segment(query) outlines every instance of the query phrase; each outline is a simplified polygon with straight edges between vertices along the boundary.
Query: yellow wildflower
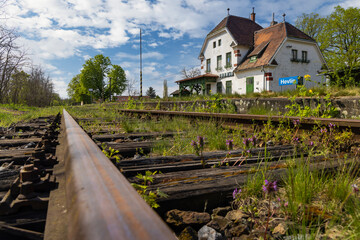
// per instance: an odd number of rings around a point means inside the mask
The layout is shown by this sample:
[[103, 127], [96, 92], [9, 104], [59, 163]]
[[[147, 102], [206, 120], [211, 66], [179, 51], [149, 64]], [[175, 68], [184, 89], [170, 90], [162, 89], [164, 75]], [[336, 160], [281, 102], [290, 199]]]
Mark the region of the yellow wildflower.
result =
[[310, 89], [309, 92], [310, 94], [314, 92]]
[[311, 76], [307, 74], [307, 75], [304, 76], [305, 79], [310, 79], [311, 77]]

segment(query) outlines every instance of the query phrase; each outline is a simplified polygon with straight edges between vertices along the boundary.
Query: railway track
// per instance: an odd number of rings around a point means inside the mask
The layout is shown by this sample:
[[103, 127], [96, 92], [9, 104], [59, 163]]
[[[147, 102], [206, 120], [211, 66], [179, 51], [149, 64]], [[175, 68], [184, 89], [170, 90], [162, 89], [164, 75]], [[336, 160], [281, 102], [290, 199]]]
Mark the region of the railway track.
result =
[[[280, 180], [286, 177], [289, 158], [295, 161], [301, 161], [308, 154], [297, 147], [290, 145], [252, 148], [246, 157], [243, 150], [220, 151], [205, 153], [201, 156], [190, 154], [178, 156], [156, 156], [152, 157], [138, 156], [138, 149], [142, 148], [142, 155], [150, 152], [158, 137], [170, 138], [179, 133], [170, 132], [162, 133], [139, 133], [125, 134], [104, 132], [102, 135], [86, 133], [64, 109], [60, 125], [60, 115], [54, 118], [39, 119], [33, 123], [14, 126], [12, 131], [3, 132], [0, 136], [0, 161], [4, 168], [10, 164], [3, 180], [0, 167], [0, 192], [2, 190], [0, 206], [0, 239], [176, 239], [174, 232], [167, 226], [159, 216], [163, 217], [166, 212], [175, 208], [184, 210], [203, 211], [205, 206], [209, 210], [229, 203], [233, 189], [246, 183], [249, 177], [255, 177], [260, 170], [266, 168], [270, 178]], [[163, 172], [154, 176], [154, 180], [148, 189], [154, 191], [158, 189], [167, 194], [168, 198], [158, 199], [161, 207], [155, 212], [146, 204], [130, 183], [140, 183], [136, 175], [147, 171]], [[229, 114], [185, 113], [190, 118], [216, 119], [226, 122], [250, 124], [267, 122], [270, 118], [262, 116], [243, 116]], [[301, 119], [301, 123], [310, 128], [313, 124], [336, 124], [341, 128], [349, 128], [355, 133], [359, 132], [360, 121], [337, 119], [307, 119]], [[331, 156], [309, 158], [309, 170], [319, 170], [334, 171], [343, 164]], [[100, 149], [102, 142], [118, 151], [124, 158], [119, 160], [112, 158], [108, 159]], [[184, 113], [172, 112], [132, 110], [123, 110], [127, 113], [177, 116], [183, 116]], [[272, 117], [271, 121], [280, 121], [280, 117]], [[292, 121], [299, 118], [288, 118]]]
[[190, 118], [194, 119], [215, 120], [225, 123], [250, 124], [263, 124], [269, 121], [273, 124], [278, 124], [282, 122], [289, 121], [290, 123], [294, 121], [299, 120], [301, 124], [301, 128], [307, 129], [311, 129], [315, 126], [320, 125], [328, 126], [330, 123], [334, 124], [340, 128], [338, 129], [350, 129], [354, 134], [359, 135], [360, 133], [360, 120], [350, 119], [325, 118], [303, 117], [295, 117], [273, 116], [262, 115], [240, 114], [213, 113], [193, 112], [167, 111], [153, 110], [122, 109], [118, 111], [130, 115], [144, 115], [150, 118], [153, 117], [159, 117], [163, 116], [172, 117], [183, 117]]

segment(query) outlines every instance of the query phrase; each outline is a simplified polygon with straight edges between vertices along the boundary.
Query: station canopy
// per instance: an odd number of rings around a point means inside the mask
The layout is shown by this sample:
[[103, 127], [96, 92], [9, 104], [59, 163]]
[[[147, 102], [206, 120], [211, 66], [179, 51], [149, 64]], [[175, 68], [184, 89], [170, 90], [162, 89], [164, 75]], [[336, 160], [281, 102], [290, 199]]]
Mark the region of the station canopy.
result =
[[201, 75], [176, 81], [177, 84], [179, 84], [179, 89], [181, 94], [187, 92], [192, 94], [194, 90], [198, 95], [201, 91], [203, 95], [204, 93], [205, 95], [205, 89], [207, 83], [215, 83], [217, 78], [219, 77], [218, 75], [214, 74], [207, 73], [202, 75]]

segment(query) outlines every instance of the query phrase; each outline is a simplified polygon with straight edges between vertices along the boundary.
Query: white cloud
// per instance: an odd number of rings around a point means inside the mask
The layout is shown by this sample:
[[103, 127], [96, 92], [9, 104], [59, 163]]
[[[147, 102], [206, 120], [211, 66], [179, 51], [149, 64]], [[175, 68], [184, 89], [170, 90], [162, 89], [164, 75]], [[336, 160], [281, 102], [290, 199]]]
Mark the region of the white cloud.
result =
[[159, 44], [155, 42], [148, 44], [148, 46], [155, 48], [158, 46], [159, 46]]
[[60, 77], [61, 78], [53, 78], [52, 81], [54, 85], [54, 88], [55, 92], [59, 94], [61, 98], [67, 98], [68, 96], [66, 91], [68, 83], [67, 85], [67, 83], [64, 79]]

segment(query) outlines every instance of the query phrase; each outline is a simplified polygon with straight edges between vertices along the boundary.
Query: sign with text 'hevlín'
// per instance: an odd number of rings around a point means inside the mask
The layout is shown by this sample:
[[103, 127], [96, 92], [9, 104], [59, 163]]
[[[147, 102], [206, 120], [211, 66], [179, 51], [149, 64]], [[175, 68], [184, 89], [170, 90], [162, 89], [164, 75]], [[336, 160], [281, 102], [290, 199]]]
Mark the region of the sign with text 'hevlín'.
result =
[[298, 83], [298, 76], [291, 76], [293, 77], [279, 78], [279, 84], [280, 86], [289, 85], [293, 85]]

